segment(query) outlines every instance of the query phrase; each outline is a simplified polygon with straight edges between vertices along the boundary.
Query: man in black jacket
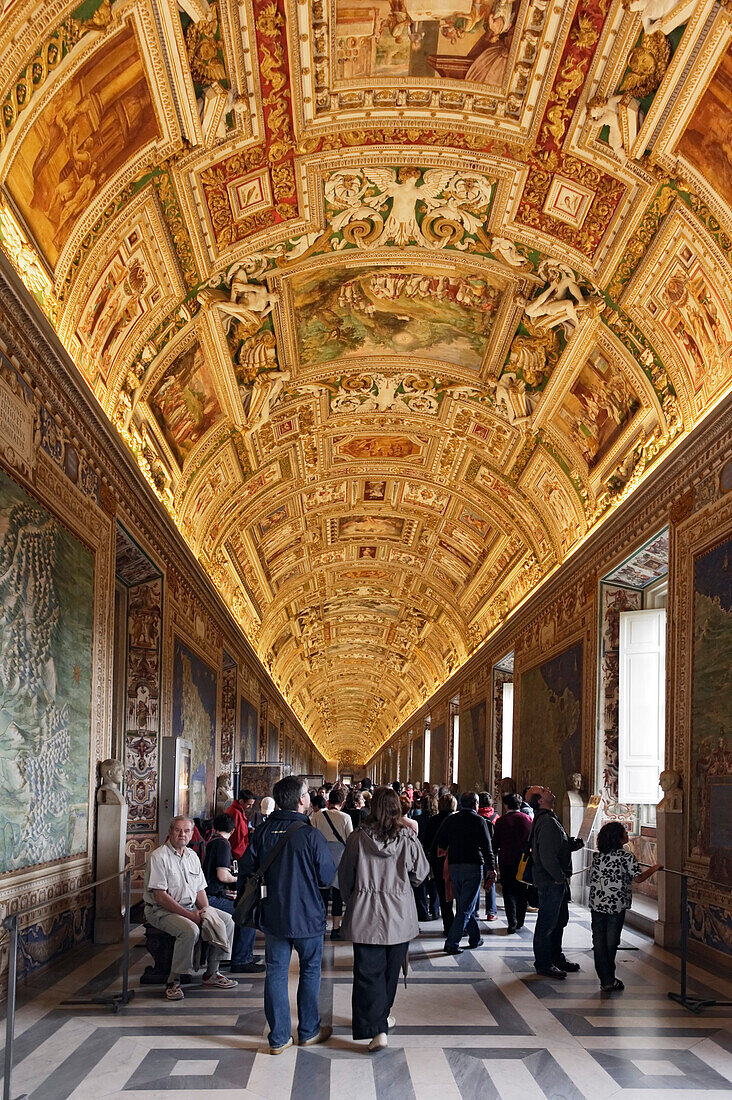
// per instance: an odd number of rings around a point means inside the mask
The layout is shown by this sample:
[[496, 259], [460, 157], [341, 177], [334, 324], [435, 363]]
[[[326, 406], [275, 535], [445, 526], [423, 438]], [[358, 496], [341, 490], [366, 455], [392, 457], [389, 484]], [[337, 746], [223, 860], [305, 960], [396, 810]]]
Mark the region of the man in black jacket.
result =
[[435, 842], [437, 847], [448, 851], [447, 859], [456, 905], [456, 914], [446, 938], [444, 950], [448, 954], [456, 955], [462, 953], [460, 941], [467, 930], [469, 948], [476, 948], [482, 945], [477, 917], [481, 885], [495, 882], [495, 864], [491, 842], [486, 823], [477, 813], [478, 796], [473, 792], [461, 795], [460, 811], [446, 820], [439, 831]]
[[454, 921], [453, 900], [448, 901], [445, 894], [444, 865], [444, 856], [438, 856], [435, 841], [446, 819], [454, 814], [457, 809], [457, 803], [454, 797], [448, 792], [440, 795], [438, 802], [438, 813], [427, 819], [419, 835], [430, 864], [439, 901], [440, 912], [446, 937]]
[[548, 787], [531, 787], [527, 793], [530, 805], [534, 811], [534, 821], [531, 840], [533, 881], [538, 890], [539, 908], [533, 942], [536, 972], [559, 979], [566, 979], [566, 973], [580, 971], [579, 964], [568, 961], [563, 953], [562, 937], [569, 918], [569, 879], [571, 875], [571, 853], [583, 847], [583, 841], [568, 837], [554, 811], [555, 796]]
[[308, 821], [309, 795], [307, 784], [299, 777], [287, 776], [275, 784], [273, 794], [278, 807], [257, 830], [239, 865], [241, 879], [257, 871], [293, 823], [303, 824], [289, 838], [283, 849], [266, 873], [266, 895], [260, 903], [257, 920], [259, 929], [264, 933], [266, 971], [264, 995], [270, 1053], [279, 1054], [292, 1045], [288, 977], [293, 948], [299, 957], [300, 971], [297, 996], [299, 1045], [306, 1046], [327, 1041], [333, 1028], [321, 1025], [318, 1001], [321, 977], [321, 963], [326, 916], [320, 891], [334, 880], [336, 869], [325, 839]]

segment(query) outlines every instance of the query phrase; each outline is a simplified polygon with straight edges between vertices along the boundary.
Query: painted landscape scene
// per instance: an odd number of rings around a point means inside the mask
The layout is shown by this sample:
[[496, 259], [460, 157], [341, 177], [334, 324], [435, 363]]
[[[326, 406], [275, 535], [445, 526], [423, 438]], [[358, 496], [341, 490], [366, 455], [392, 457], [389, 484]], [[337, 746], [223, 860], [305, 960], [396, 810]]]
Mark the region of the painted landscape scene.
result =
[[302, 366], [367, 355], [390, 356], [424, 355], [440, 362], [479, 370], [486, 351], [490, 335], [504, 289], [482, 277], [460, 274], [447, 276], [440, 272], [415, 274], [403, 270], [365, 266], [359, 268], [338, 266], [293, 280], [293, 303], [298, 323], [297, 342]]
[[3, 629], [0, 633], [0, 874], [86, 852], [89, 790], [93, 584], [94, 556], [10, 479], [0, 472], [0, 603], [3, 609]]

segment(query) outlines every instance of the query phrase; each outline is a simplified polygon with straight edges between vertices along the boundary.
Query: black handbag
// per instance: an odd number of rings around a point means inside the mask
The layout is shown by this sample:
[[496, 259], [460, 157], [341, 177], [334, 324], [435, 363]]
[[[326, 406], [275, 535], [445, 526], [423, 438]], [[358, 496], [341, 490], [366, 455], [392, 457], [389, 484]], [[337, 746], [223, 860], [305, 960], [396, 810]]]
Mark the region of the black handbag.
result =
[[233, 918], [236, 926], [255, 926], [257, 910], [260, 903], [266, 896], [267, 892], [265, 876], [270, 867], [281, 853], [290, 837], [300, 828], [308, 823], [303, 821], [297, 821], [292, 823], [274, 847], [264, 862], [253, 874], [249, 876], [235, 904]]

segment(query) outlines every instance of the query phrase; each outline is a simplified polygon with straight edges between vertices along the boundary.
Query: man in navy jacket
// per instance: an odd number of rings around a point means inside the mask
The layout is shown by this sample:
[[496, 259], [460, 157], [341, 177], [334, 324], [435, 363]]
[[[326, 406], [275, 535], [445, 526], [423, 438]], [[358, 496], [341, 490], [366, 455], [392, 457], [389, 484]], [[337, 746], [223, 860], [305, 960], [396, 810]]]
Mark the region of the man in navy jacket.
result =
[[304, 825], [292, 834], [266, 874], [266, 895], [259, 906], [257, 924], [265, 937], [265, 1014], [270, 1028], [269, 1039], [270, 1053], [278, 1054], [293, 1044], [288, 991], [288, 974], [293, 947], [298, 954], [300, 969], [297, 998], [298, 1010], [298, 1043], [302, 1046], [323, 1042], [330, 1037], [333, 1028], [321, 1026], [318, 1001], [320, 987], [323, 940], [327, 917], [319, 889], [329, 887], [337, 873], [324, 836], [310, 826], [307, 816], [310, 801], [307, 784], [298, 777], [290, 776], [279, 781], [272, 792], [278, 807], [256, 831], [239, 864], [240, 876], [246, 877], [258, 869], [288, 829], [297, 821]]

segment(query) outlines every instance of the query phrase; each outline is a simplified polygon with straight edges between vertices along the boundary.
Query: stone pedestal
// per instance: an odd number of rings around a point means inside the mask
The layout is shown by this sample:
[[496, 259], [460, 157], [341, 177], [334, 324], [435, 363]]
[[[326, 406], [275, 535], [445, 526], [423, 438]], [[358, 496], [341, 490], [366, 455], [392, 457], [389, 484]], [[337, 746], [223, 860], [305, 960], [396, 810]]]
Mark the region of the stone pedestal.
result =
[[[679, 946], [681, 934], [681, 878], [677, 875], [670, 875], [660, 871], [658, 875], [658, 919], [655, 925], [655, 941], [660, 947], [673, 948]], [[680, 809], [669, 811], [663, 808], [663, 801], [657, 811], [657, 861], [665, 867], [671, 870], [681, 871], [683, 862], [683, 814]]]
[[[582, 825], [586, 807], [586, 801], [578, 790], [572, 788], [564, 795], [562, 811], [562, 822], [567, 835], [571, 837], [577, 837]], [[583, 882], [584, 876], [580, 873], [588, 860], [583, 848], [572, 853], [572, 877], [570, 882], [571, 900], [576, 903], [583, 903]]]
[[[125, 869], [125, 846], [127, 826], [127, 806], [118, 789], [102, 787], [97, 796], [96, 878], [101, 879]], [[115, 879], [96, 888], [94, 937], [95, 943], [106, 944], [119, 942], [123, 937], [123, 922], [124, 879], [122, 875]]]

